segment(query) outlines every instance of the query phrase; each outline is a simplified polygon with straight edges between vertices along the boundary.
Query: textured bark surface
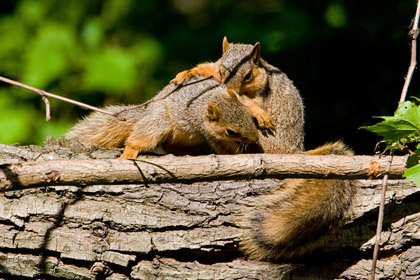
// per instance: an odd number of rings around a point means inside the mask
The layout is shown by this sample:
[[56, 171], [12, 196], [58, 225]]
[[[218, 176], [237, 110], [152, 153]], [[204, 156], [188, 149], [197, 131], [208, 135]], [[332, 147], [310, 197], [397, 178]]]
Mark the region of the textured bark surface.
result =
[[[237, 243], [246, 232], [238, 215], [239, 211], [249, 211], [260, 195], [280, 187], [283, 181], [276, 179], [255, 179], [251, 180], [230, 180], [187, 183], [171, 183], [71, 185], [54, 185], [54, 179], [48, 187], [0, 192], [0, 279], [31, 279], [36, 278], [63, 279], [187, 279], [365, 279], [369, 276], [380, 194], [380, 180], [360, 180], [360, 189], [354, 212], [354, 217], [339, 231], [331, 234], [331, 238], [325, 247], [307, 258], [276, 264], [248, 261], [242, 255]], [[377, 272], [377, 279], [416, 279], [420, 273], [420, 190], [404, 180], [391, 180], [388, 188], [384, 228]], [[44, 147], [32, 146], [28, 147], [0, 146], [0, 165], [33, 161], [41, 162], [56, 159], [72, 159], [76, 160], [110, 158], [118, 157], [120, 150], [105, 150], [85, 149], [75, 144], [65, 146], [51, 145]]]

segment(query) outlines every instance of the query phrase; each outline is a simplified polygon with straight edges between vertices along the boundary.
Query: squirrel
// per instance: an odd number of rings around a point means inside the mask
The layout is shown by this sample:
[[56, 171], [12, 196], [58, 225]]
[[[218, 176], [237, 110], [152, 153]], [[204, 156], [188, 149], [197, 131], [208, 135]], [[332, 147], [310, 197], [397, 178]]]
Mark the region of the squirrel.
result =
[[296, 153], [304, 150], [304, 108], [301, 96], [291, 80], [279, 69], [269, 64], [260, 57], [261, 47], [258, 41], [255, 45], [230, 43], [225, 36], [222, 44], [223, 54], [220, 59], [212, 63], [202, 63], [191, 69], [178, 73], [172, 82], [176, 84], [182, 84], [197, 74], [204, 77], [212, 77], [219, 81], [238, 94], [241, 103], [248, 107], [258, 122], [259, 128], [268, 128], [259, 130], [259, 143], [264, 153]]
[[[356, 194], [357, 187], [353, 181], [344, 180], [304, 179], [287, 179], [282, 187], [268, 195], [260, 197], [251, 212], [244, 215], [245, 219], [249, 224], [249, 231], [244, 236], [240, 246], [250, 259], [277, 261], [282, 258], [289, 258], [300, 257], [311, 252], [322, 245], [326, 238], [327, 233], [337, 228], [350, 215], [352, 202]], [[268, 124], [272, 123], [274, 130], [269, 133], [263, 130], [259, 130], [259, 143], [264, 153], [301, 153], [313, 155], [326, 155], [330, 154], [345, 155], [353, 155], [352, 151], [342, 142], [328, 143], [313, 150], [304, 152], [303, 142], [304, 138], [304, 108], [301, 96], [291, 80], [279, 69], [269, 64], [260, 57], [261, 47], [259, 43], [253, 45], [230, 43], [225, 36], [222, 44], [223, 56], [215, 62], [199, 64], [192, 69], [181, 72], [171, 81], [175, 84], [183, 84], [195, 75], [214, 78], [224, 84], [240, 96], [241, 103], [248, 107], [258, 121]]]
[[[178, 87], [170, 83], [158, 93], [156, 97], [167, 95], [168, 97], [151, 102], [148, 106], [124, 111], [119, 115], [126, 120], [119, 119], [114, 116], [96, 112], [81, 120], [64, 137], [77, 140], [84, 145], [95, 145], [103, 147], [125, 147], [121, 159], [132, 159], [137, 157], [139, 153], [153, 151], [160, 143], [165, 151], [180, 154], [188, 154], [200, 145], [206, 143], [215, 153], [230, 154], [240, 153], [246, 144], [258, 142], [258, 131], [251, 113], [247, 108], [240, 103], [234, 92], [214, 80], [195, 78], [190, 84]], [[127, 106], [110, 106], [105, 109], [115, 113], [130, 107]]]
[[[252, 210], [242, 214], [242, 218], [247, 222], [248, 232], [244, 235], [240, 244], [242, 249], [251, 259], [260, 260], [267, 260], [276, 262], [282, 259], [299, 258], [312, 252], [324, 244], [329, 234], [340, 227], [352, 213], [351, 205], [356, 196], [357, 186], [353, 180], [319, 179], [286, 179], [280, 188], [267, 195], [261, 196], [255, 204]], [[329, 143], [312, 150], [303, 153], [310, 155], [353, 155], [353, 151], [340, 141]]]

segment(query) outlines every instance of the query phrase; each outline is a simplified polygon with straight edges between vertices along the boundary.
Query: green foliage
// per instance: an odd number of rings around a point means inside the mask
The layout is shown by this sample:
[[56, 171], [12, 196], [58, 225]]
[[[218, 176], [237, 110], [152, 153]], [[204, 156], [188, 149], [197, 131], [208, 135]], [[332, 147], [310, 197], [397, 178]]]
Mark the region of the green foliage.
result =
[[417, 144], [415, 151], [413, 151], [407, 161], [407, 170], [403, 176], [410, 180], [412, 180], [415, 184], [420, 185], [420, 166], [419, 162], [420, 156], [420, 131], [420, 105], [410, 101], [406, 101], [400, 103], [393, 116], [382, 116], [383, 121], [371, 126], [367, 126], [361, 127], [382, 137], [387, 146], [391, 150], [402, 150], [406, 149], [408, 145]]
[[377, 134], [383, 137], [384, 141], [388, 144], [390, 149], [399, 148], [404, 146], [408, 143], [417, 142], [420, 140], [420, 107], [413, 102], [410, 101], [400, 102], [399, 106], [395, 112], [394, 116], [382, 116], [383, 121], [372, 126], [362, 127], [362, 128]]
[[[357, 1], [330, 0], [322, 1], [262, 0], [214, 0], [171, 0], [167, 1], [145, 0], [108, 0], [98, 1], [62, 0], [4, 0], [0, 6], [0, 75], [61, 95], [96, 106], [105, 106], [109, 104], [135, 104], [147, 100], [172, 79], [177, 73], [203, 61], [213, 61], [220, 57], [222, 37], [226, 35], [230, 41], [248, 43], [261, 42], [262, 57], [288, 74], [302, 93], [306, 107], [306, 142], [308, 150], [327, 141], [342, 138], [358, 152], [368, 153], [376, 139], [355, 129], [376, 111], [378, 115], [387, 115], [386, 109], [392, 97], [388, 89], [400, 87], [401, 77], [394, 72], [407, 66], [406, 47], [407, 28], [413, 13], [413, 0], [391, 1], [385, 5], [367, 1], [362, 9]], [[35, 93], [0, 83], [1, 100], [0, 105], [0, 143], [42, 144], [47, 132], [59, 136], [80, 117], [90, 112], [76, 106], [50, 99], [52, 123], [45, 123], [44, 103]], [[360, 101], [367, 97], [366, 106], [360, 106]], [[417, 85], [413, 84], [410, 89], [418, 93]], [[383, 59], [393, 53], [391, 60]], [[352, 109], [358, 105], [357, 115]]]
[[69, 26], [63, 25], [58, 23], [52, 22], [41, 27], [36, 35], [32, 40], [31, 47], [26, 49], [25, 58], [26, 63], [24, 67], [23, 82], [39, 88], [44, 88], [57, 79], [68, 72], [71, 66], [71, 58], [72, 52], [76, 47], [76, 40], [74, 32]]
[[[101, 4], [75, 0], [63, 1], [36, 1], [25, 0], [17, 2], [14, 13], [0, 16], [0, 74], [38, 88], [97, 106], [103, 103], [139, 103], [154, 95], [161, 86], [154, 81], [154, 76], [163, 57], [162, 44], [146, 32], [138, 31], [132, 26], [124, 26], [123, 19], [128, 18], [132, 10], [133, 2], [109, 0]], [[0, 134], [0, 143], [42, 143], [46, 135], [61, 136], [79, 116], [73, 113], [74, 106], [61, 102], [51, 101], [52, 121], [46, 124], [43, 101], [34, 93], [1, 84], [0, 113], [0, 130], [9, 132]]]

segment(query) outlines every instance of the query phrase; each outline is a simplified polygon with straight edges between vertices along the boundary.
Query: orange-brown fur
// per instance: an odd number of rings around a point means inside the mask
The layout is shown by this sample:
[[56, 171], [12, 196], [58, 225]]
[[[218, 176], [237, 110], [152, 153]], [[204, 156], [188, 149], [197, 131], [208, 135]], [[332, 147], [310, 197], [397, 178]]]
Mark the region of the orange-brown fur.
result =
[[[236, 85], [234, 84], [229, 85], [229, 88], [239, 94], [241, 103], [249, 108], [253, 115], [256, 119], [260, 128], [265, 129], [272, 129], [274, 128], [269, 115], [262, 107], [263, 103], [261, 99], [255, 94], [260, 88], [263, 85], [266, 78], [263, 71], [254, 65], [251, 77], [248, 81]], [[177, 74], [175, 78], [171, 81], [177, 84], [181, 84], [195, 76], [199, 75], [203, 77], [212, 77], [216, 80], [222, 82], [226, 74], [221, 66], [221, 60], [213, 63], [202, 63], [191, 69], [183, 71]], [[223, 43], [223, 54], [227, 51], [229, 44], [225, 36]], [[259, 56], [259, 43], [256, 52], [255, 56]]]
[[259, 145], [265, 153], [295, 153], [303, 150], [303, 105], [301, 97], [291, 81], [277, 68], [269, 64], [260, 58], [261, 48], [259, 42], [253, 45], [235, 44], [229, 43], [225, 37], [222, 44], [223, 55], [218, 61], [209, 63], [202, 63], [191, 69], [179, 73], [172, 82], [183, 84], [196, 74], [205, 77], [212, 77], [222, 82], [230, 89], [239, 94], [241, 103], [249, 108], [261, 128]]
[[[126, 111], [120, 115], [127, 121], [120, 120], [112, 116], [96, 113], [89, 116], [80, 122], [67, 133], [66, 138], [75, 138], [85, 145], [96, 145], [106, 147], [126, 147], [121, 157], [127, 159], [136, 158], [139, 153], [152, 151], [160, 144], [169, 151], [175, 151], [179, 154], [189, 154], [190, 148], [206, 143], [214, 152], [230, 154], [240, 152], [241, 143], [255, 143], [258, 139], [258, 132], [250, 112], [239, 101], [234, 93], [228, 90], [217, 82], [212, 80], [198, 81], [180, 88], [173, 85], [166, 86], [158, 95], [165, 95], [172, 92], [168, 97], [151, 103], [147, 108], [142, 108]], [[125, 108], [120, 106], [114, 106], [107, 109], [115, 112]], [[180, 147], [184, 148], [184, 152], [175, 150]]]
[[[244, 236], [241, 246], [245, 253], [252, 259], [276, 261], [283, 258], [299, 257], [312, 251], [322, 245], [326, 236], [340, 225], [351, 212], [350, 208], [356, 192], [355, 182], [343, 180], [287, 179], [281, 188], [268, 195], [260, 197], [252, 212], [243, 214], [249, 223], [249, 230]], [[341, 141], [324, 145], [305, 154], [311, 154], [324, 155], [331, 154], [354, 155]]]
[[[348, 216], [350, 206], [356, 194], [355, 184], [349, 181], [337, 180], [323, 180], [289, 179], [282, 187], [271, 194], [259, 198], [253, 211], [245, 214], [245, 219], [249, 225], [249, 230], [244, 236], [241, 245], [244, 252], [252, 259], [269, 260], [302, 256], [320, 246], [328, 232], [334, 229]], [[176, 77], [175, 81], [181, 83], [197, 74], [207, 77], [213, 77], [225, 84], [230, 89], [238, 92], [241, 97], [241, 103], [248, 107], [254, 116], [258, 119], [260, 126], [264, 128], [264, 123], [272, 123], [274, 127], [273, 132], [260, 131], [259, 144], [265, 153], [302, 153], [304, 136], [303, 127], [303, 105], [302, 100], [296, 88], [286, 75], [260, 58], [260, 45], [229, 44], [225, 37], [223, 43], [223, 56], [217, 62], [200, 64], [191, 70], [182, 72]], [[321, 155], [334, 154], [352, 155], [352, 151], [340, 142], [335, 142], [304, 153]]]

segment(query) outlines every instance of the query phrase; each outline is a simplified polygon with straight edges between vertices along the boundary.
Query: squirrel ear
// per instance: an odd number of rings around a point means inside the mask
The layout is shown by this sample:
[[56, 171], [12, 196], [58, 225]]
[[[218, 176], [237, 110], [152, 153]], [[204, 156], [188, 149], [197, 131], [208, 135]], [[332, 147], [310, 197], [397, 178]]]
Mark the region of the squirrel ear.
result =
[[223, 53], [225, 53], [229, 45], [229, 43], [226, 36], [224, 36], [222, 45]]
[[207, 120], [211, 122], [215, 122], [219, 121], [219, 120], [221, 116], [221, 112], [219, 108], [215, 105], [211, 103], [208, 106], [207, 110], [206, 115]]
[[253, 62], [258, 65], [260, 63], [260, 59], [261, 47], [259, 42], [257, 42], [253, 47], [250, 54]]

